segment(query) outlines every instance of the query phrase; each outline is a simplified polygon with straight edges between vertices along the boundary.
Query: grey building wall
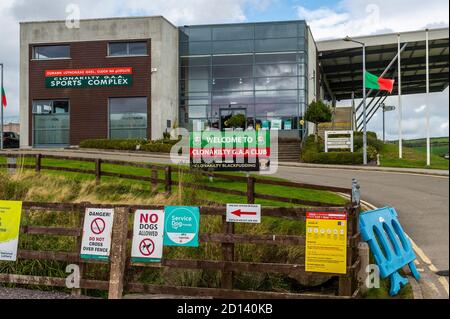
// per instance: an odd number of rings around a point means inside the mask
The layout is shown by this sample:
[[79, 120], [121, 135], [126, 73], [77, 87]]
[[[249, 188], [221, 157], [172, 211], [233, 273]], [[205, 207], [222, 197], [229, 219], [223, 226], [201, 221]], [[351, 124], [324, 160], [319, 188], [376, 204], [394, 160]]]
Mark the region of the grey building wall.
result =
[[28, 139], [30, 126], [29, 119], [29, 86], [29, 44], [87, 41], [143, 39], [151, 38], [152, 43], [151, 50], [152, 69], [154, 69], [152, 76], [152, 139], [160, 139], [166, 129], [168, 119], [173, 123], [178, 123], [178, 29], [164, 18], [160, 16], [153, 17], [123, 18], [81, 20], [79, 29], [68, 29], [63, 21], [31, 22], [21, 23], [20, 28], [20, 103], [21, 147], [27, 147], [29, 143]]

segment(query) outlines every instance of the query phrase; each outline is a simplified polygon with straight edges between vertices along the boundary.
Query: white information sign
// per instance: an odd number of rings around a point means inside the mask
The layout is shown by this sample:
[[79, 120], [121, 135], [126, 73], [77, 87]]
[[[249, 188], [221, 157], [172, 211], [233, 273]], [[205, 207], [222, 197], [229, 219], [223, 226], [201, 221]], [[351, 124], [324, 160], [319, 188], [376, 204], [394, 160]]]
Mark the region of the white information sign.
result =
[[132, 245], [132, 262], [160, 262], [163, 254], [164, 216], [164, 211], [160, 210], [136, 210], [134, 218], [133, 238]]
[[110, 253], [112, 231], [114, 211], [113, 209], [104, 209], [88, 208], [86, 210], [84, 222], [81, 252], [81, 258], [86, 259], [108, 260]]
[[226, 216], [227, 218], [227, 222], [238, 223], [261, 223], [261, 205], [243, 204], [227, 204], [227, 212]]
[[[330, 149], [350, 149], [351, 152], [354, 152], [354, 136], [353, 131], [326, 131], [325, 134], [325, 152], [327, 152], [328, 153]], [[333, 136], [339, 136], [337, 137], [331, 137]]]

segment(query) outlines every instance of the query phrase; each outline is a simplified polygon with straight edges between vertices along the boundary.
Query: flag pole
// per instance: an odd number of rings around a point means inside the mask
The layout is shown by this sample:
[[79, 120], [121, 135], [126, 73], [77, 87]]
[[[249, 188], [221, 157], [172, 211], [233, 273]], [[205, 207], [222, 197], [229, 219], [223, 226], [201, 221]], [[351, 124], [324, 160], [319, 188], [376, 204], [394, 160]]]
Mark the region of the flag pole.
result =
[[399, 158], [402, 159], [403, 157], [403, 122], [402, 124], [403, 119], [402, 108], [402, 83], [401, 62], [401, 37], [399, 32], [398, 37], [398, 95], [399, 117]]
[[363, 119], [364, 123], [363, 132], [363, 164], [366, 165], [368, 164], [367, 149], [367, 101], [366, 80], [366, 47], [365, 43], [362, 43], [363, 49]]
[[[3, 150], [3, 129], [4, 125], [3, 112], [3, 104], [4, 103], [0, 102], [0, 110], [1, 108], [0, 115], [0, 150]], [[3, 102], [3, 84], [4, 86], [3, 79], [3, 70], [4, 66], [3, 63], [0, 63], [1, 70], [0, 81], [1, 82], [0, 87], [1, 92], [0, 95]]]
[[427, 145], [427, 166], [431, 166], [431, 151], [430, 130], [430, 107], [429, 102], [430, 84], [429, 63], [429, 31], [430, 30], [426, 29], [426, 123]]

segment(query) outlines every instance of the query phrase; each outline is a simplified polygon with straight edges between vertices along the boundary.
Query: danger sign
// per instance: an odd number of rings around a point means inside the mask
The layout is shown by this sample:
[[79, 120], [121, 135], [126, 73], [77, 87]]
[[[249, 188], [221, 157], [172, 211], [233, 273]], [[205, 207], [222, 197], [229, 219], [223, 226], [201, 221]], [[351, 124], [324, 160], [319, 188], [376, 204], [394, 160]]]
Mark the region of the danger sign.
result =
[[164, 211], [152, 210], [136, 210], [134, 218], [133, 238], [132, 245], [132, 262], [160, 262], [162, 257], [163, 251], [164, 218]]
[[112, 209], [102, 209], [88, 208], [86, 211], [84, 222], [82, 243], [81, 250], [81, 258], [86, 259], [91, 259], [108, 260], [110, 252], [112, 230], [114, 210]]

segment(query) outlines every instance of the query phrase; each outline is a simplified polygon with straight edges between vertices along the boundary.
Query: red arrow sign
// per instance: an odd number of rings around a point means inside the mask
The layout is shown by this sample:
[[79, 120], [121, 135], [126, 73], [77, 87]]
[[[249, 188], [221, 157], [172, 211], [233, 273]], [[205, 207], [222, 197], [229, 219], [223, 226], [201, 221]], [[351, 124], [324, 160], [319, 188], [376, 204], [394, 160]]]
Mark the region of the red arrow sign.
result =
[[257, 212], [243, 212], [239, 209], [240, 210], [237, 210], [231, 213], [233, 215], [240, 217], [244, 215], [252, 216], [256, 216], [257, 214]]

